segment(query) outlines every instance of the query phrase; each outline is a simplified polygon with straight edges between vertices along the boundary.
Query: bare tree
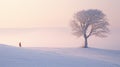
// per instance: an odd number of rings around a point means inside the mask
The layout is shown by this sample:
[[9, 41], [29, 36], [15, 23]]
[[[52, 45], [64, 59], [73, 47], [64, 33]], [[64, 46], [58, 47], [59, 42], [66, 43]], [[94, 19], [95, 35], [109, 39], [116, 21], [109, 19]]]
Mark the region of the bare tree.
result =
[[106, 37], [106, 33], [110, 32], [109, 31], [108, 26], [109, 24], [106, 19], [106, 15], [101, 11], [96, 9], [91, 9], [87, 10], [83, 10], [78, 12], [74, 15], [74, 18], [71, 23], [72, 30], [74, 35], [77, 35], [75, 36], [79, 37], [83, 36], [85, 41], [84, 44], [83, 48], [87, 48], [88, 46], [88, 44], [87, 39], [91, 36], [93, 35], [101, 37]]

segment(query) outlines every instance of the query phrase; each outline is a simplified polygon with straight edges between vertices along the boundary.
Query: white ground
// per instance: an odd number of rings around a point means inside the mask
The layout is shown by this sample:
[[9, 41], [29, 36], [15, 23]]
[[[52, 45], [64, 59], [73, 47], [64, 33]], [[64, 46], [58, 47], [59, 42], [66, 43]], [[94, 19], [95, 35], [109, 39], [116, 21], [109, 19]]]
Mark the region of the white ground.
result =
[[55, 49], [51, 48], [25, 48], [13, 47], [0, 44], [0, 67], [120, 67], [120, 50], [106, 50], [102, 49], [90, 48], [85, 49], [83, 48], [57, 48]]

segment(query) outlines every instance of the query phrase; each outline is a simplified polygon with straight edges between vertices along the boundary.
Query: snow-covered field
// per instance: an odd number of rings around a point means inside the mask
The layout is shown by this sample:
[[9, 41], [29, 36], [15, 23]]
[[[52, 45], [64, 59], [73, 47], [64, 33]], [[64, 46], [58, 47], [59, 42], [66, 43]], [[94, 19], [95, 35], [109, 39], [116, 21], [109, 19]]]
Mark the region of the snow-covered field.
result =
[[0, 67], [120, 67], [120, 50], [107, 50], [103, 49], [89, 48], [86, 49], [82, 48], [22, 48], [9, 46], [0, 44]]

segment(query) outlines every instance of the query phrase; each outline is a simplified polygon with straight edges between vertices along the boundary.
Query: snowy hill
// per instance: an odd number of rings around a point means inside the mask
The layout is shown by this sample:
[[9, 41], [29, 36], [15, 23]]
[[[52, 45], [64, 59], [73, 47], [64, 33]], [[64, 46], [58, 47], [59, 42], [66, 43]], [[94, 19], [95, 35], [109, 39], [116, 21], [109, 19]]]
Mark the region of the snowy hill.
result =
[[82, 49], [84, 48], [55, 48], [57, 49], [53, 48], [21, 48], [9, 46], [0, 44], [0, 67], [120, 67], [120, 50], [116, 51], [118, 50], [107, 50], [92, 48]]

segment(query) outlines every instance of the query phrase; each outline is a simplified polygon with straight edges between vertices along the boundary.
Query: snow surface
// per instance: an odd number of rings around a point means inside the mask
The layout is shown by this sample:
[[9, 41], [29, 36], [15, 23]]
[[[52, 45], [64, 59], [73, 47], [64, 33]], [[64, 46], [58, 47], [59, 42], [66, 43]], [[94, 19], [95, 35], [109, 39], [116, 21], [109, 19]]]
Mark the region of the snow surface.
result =
[[9, 46], [0, 44], [0, 67], [120, 67], [120, 50], [109, 50], [93, 48], [22, 48]]

